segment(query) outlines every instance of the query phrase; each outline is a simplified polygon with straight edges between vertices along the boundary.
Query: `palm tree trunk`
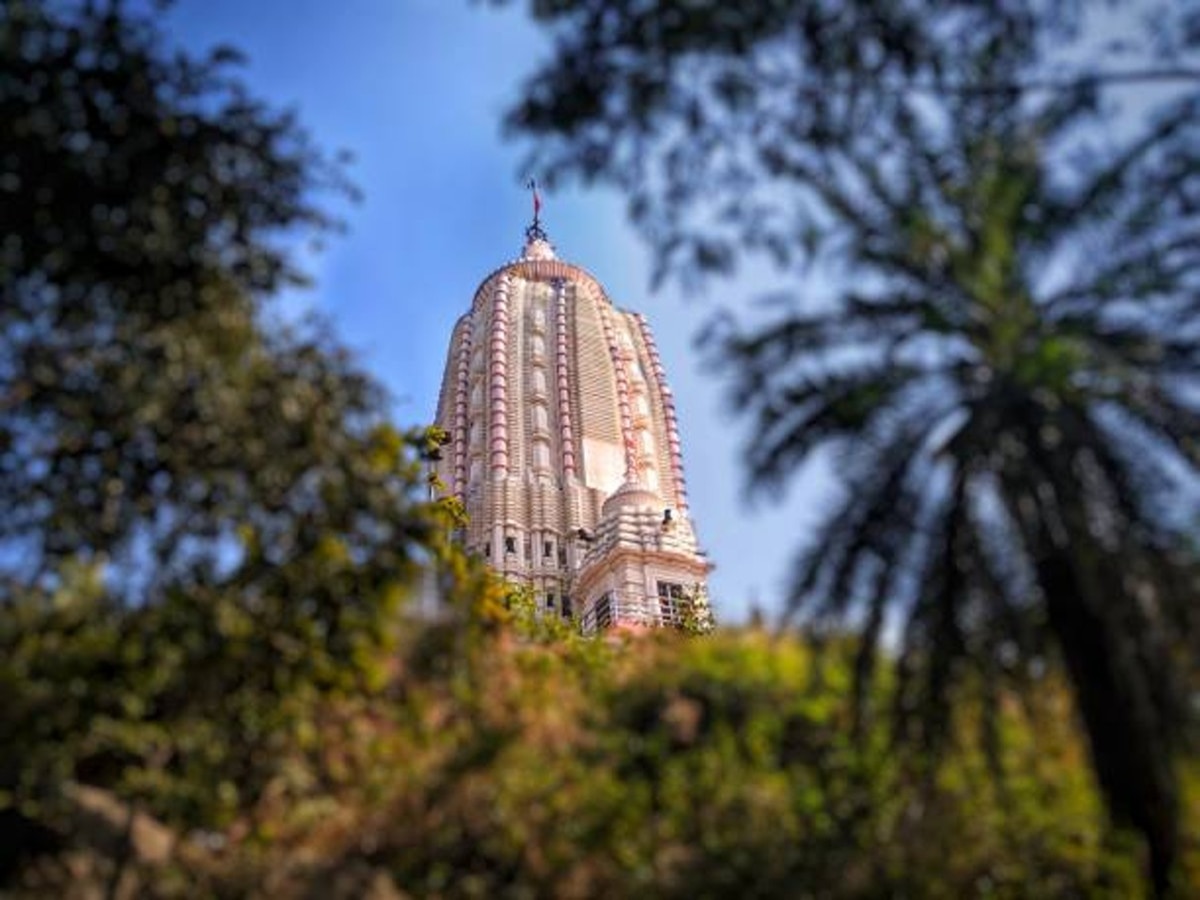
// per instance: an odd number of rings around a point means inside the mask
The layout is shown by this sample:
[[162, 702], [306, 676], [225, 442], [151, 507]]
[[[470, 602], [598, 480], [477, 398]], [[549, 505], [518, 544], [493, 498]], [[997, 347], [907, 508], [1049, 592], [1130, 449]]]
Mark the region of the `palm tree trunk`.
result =
[[[1122, 634], [1118, 617], [1105, 601], [1105, 593], [1121, 592], [1120, 581], [1087, 565], [1091, 540], [1085, 537], [1071, 549], [1057, 548], [1037, 562], [1037, 577], [1044, 592], [1051, 629], [1057, 637], [1089, 739], [1093, 763], [1104, 795], [1116, 824], [1135, 828], [1145, 838], [1149, 851], [1149, 875], [1155, 898], [1168, 897], [1171, 874], [1179, 851], [1179, 800], [1171, 748], [1164, 743], [1152, 696], [1128, 634]], [[1127, 603], [1131, 598], [1112, 598]]]

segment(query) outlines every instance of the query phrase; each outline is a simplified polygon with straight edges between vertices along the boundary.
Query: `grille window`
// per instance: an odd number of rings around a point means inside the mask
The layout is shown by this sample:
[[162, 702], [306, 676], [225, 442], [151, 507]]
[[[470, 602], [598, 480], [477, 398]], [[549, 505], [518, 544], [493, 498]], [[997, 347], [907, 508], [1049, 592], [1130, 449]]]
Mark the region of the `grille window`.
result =
[[597, 627], [602, 630], [612, 625], [614, 617], [613, 604], [613, 598], [611, 593], [605, 593], [597, 600], [594, 611]]
[[685, 598], [684, 588], [681, 584], [669, 582], [659, 581], [657, 585], [660, 618], [663, 624], [679, 625], [682, 620], [681, 614], [682, 608], [682, 603]]

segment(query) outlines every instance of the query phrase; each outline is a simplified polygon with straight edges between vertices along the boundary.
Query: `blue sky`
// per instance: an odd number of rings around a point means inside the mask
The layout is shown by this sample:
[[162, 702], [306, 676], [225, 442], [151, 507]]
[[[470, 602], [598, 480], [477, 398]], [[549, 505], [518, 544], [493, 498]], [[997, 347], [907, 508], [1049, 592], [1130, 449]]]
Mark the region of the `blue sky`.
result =
[[[501, 137], [500, 117], [549, 45], [516, 9], [498, 11], [469, 0], [182, 0], [164, 17], [171, 36], [196, 50], [227, 41], [248, 55], [244, 78], [256, 96], [295, 110], [323, 147], [355, 154], [351, 175], [366, 197], [344, 211], [349, 230], [310, 262], [317, 286], [305, 296], [286, 298], [287, 305], [314, 306], [331, 319], [341, 336], [396, 396], [396, 420], [403, 425], [431, 422], [450, 330], [485, 275], [519, 253], [530, 205], [518, 171], [524, 148]], [[719, 614], [726, 622], [743, 618], [753, 600], [768, 611], [777, 609], [790, 549], [805, 533], [819, 475], [793, 488], [786, 503], [746, 506], [739, 452], [746, 427], [729, 416], [720, 379], [704, 370], [692, 351], [691, 337], [715, 300], [686, 298], [670, 288], [650, 294], [650, 258], [625, 218], [622, 199], [611, 192], [561, 190], [544, 198], [543, 221], [561, 256], [593, 272], [617, 305], [646, 313], [651, 322], [677, 399], [691, 501], [700, 539], [717, 566], [710, 583]], [[721, 285], [720, 297], [736, 299], [751, 288]]]

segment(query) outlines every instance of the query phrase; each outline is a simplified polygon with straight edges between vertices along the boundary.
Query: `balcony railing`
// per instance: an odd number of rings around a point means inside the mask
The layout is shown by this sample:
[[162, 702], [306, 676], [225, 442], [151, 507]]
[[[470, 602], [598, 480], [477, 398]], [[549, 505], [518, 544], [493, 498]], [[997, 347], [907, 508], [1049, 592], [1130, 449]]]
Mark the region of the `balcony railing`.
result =
[[679, 601], [673, 598], [661, 597], [647, 597], [621, 592], [610, 592], [603, 595], [584, 612], [579, 623], [583, 634], [594, 634], [619, 625], [629, 625], [647, 627], [680, 627], [682, 620]]

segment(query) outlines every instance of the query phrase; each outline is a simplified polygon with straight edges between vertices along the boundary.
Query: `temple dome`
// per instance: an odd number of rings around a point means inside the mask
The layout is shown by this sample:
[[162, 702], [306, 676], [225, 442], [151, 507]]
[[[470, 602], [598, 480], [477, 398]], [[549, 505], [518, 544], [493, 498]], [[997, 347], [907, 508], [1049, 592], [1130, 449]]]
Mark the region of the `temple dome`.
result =
[[607, 517], [625, 509], [659, 509], [664, 502], [661, 497], [642, 483], [631, 479], [623, 484], [604, 501], [601, 512], [602, 517]]

